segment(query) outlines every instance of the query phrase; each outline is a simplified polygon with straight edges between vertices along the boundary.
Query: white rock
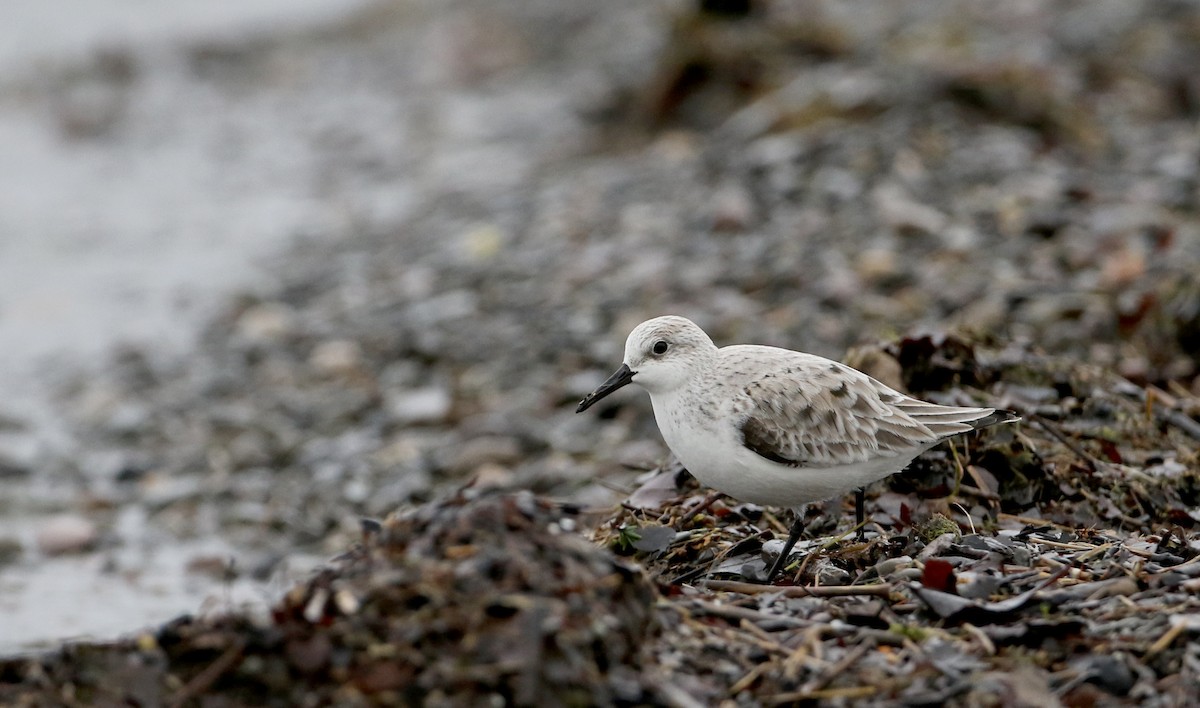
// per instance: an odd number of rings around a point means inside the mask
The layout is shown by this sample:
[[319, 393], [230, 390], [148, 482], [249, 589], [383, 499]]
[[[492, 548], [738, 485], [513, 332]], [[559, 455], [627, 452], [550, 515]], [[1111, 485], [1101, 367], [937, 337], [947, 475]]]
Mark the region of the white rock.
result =
[[943, 213], [934, 208], [917, 201], [905, 193], [897, 184], [885, 184], [876, 188], [872, 194], [873, 202], [877, 213], [882, 220], [890, 226], [897, 229], [910, 229], [938, 235], [946, 226], [949, 220]]
[[317, 345], [310, 354], [309, 363], [316, 370], [328, 375], [345, 374], [357, 370], [362, 364], [362, 351], [358, 343], [351, 340], [328, 340]]
[[451, 411], [452, 401], [450, 393], [444, 388], [435, 386], [395, 392], [389, 395], [387, 401], [387, 408], [393, 419], [402, 424], [431, 424], [445, 421]]
[[287, 306], [279, 303], [262, 303], [249, 308], [240, 315], [236, 324], [237, 334], [253, 343], [267, 343], [281, 340], [293, 330], [295, 325], [295, 312]]
[[80, 515], [65, 514], [52, 517], [43, 522], [36, 534], [36, 545], [46, 555], [59, 555], [84, 551], [94, 545], [98, 537], [98, 530], [95, 524]]

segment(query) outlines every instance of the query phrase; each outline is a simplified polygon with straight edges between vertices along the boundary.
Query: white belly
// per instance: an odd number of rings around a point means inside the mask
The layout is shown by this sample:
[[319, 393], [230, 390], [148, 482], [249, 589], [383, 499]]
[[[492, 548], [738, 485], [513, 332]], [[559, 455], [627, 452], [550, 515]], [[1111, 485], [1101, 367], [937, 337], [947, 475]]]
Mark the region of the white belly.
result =
[[734, 425], [715, 420], [706, 427], [698, 427], [676, 415], [670, 415], [671, 406], [660, 405], [666, 401], [654, 400], [656, 419], [665, 441], [684, 466], [702, 483], [741, 501], [770, 506], [796, 507], [844, 494], [902, 470], [916, 456], [878, 458], [855, 464], [821, 468], [804, 468], [785, 465], [764, 458], [744, 447], [741, 435]]

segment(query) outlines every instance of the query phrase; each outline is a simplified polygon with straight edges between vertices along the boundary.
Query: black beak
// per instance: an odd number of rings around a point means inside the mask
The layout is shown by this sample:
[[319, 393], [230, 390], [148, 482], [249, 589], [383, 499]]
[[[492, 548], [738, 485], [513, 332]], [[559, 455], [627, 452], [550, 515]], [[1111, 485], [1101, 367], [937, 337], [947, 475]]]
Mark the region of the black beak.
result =
[[581, 413], [602, 399], [618, 389], [632, 382], [635, 373], [627, 365], [623, 365], [598, 387], [581, 401], [576, 409], [576, 413]]

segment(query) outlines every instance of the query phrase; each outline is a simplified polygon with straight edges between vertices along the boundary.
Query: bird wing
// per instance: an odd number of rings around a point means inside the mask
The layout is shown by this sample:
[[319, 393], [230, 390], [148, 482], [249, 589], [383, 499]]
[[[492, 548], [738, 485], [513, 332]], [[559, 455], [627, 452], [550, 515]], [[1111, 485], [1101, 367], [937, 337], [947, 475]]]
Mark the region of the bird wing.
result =
[[[726, 347], [725, 364], [735, 371], [734, 411], [746, 448], [769, 460], [797, 467], [828, 467], [855, 464], [882, 457], [911, 456], [945, 438], [974, 429], [987, 420], [993, 409], [942, 406], [909, 397], [846, 365], [817, 356], [765, 347], [752, 347], [755, 351], [737, 351], [746, 347]], [[753, 366], [739, 364], [748, 357], [754, 361]]]

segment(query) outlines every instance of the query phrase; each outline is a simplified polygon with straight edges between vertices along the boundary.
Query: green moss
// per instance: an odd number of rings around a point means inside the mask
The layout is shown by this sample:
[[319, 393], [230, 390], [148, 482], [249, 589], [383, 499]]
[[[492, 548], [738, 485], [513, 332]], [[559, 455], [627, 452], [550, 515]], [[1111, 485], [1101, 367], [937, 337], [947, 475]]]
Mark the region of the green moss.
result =
[[936, 513], [923, 523], [917, 525], [916, 530], [916, 534], [919, 539], [926, 543], [930, 542], [942, 535], [948, 533], [952, 533], [959, 537], [960, 533], [958, 525], [943, 514]]
[[889, 627], [888, 631], [892, 633], [919, 643], [929, 636], [929, 631], [921, 627], [897, 623], [893, 623]]

